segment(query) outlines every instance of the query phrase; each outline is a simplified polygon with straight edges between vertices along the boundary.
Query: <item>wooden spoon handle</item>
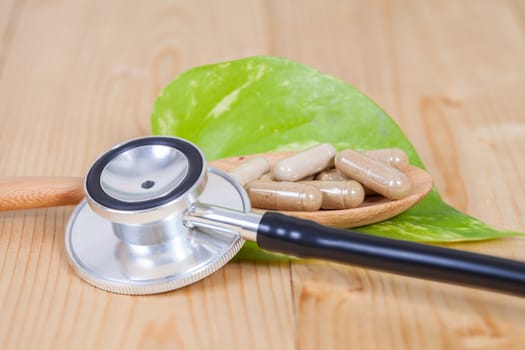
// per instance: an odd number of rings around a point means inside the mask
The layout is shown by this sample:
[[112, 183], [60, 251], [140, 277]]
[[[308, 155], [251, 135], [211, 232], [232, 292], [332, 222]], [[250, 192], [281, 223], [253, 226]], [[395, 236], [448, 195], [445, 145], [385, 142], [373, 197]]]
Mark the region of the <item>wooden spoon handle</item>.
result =
[[84, 197], [83, 184], [82, 178], [72, 177], [0, 177], [0, 211], [37, 208], [77, 204]]

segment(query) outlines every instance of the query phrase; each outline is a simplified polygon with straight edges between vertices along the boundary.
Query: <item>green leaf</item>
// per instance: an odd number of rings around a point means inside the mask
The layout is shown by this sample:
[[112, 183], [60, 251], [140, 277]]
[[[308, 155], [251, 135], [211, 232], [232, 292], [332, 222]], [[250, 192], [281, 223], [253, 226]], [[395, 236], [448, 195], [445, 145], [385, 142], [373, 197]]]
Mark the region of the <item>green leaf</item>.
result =
[[[274, 57], [261, 56], [193, 68], [181, 74], [163, 90], [156, 100], [152, 117], [152, 130], [154, 134], [174, 135], [188, 139], [200, 146], [209, 160], [237, 155], [288, 149], [303, 149], [316, 143], [327, 142], [333, 144], [339, 150], [344, 148], [367, 149], [390, 147], [399, 147], [408, 154], [411, 164], [425, 168], [414, 148], [395, 122], [376, 104], [356, 89], [344, 82], [296, 62]], [[435, 188], [421, 202], [397, 217], [380, 223], [359, 228], [361, 232], [407, 240], [431, 242], [446, 242], [489, 239], [519, 234], [511, 231], [500, 231], [458, 211], [443, 202]], [[266, 259], [267, 255], [256, 256], [258, 251], [251, 245], [244, 250], [245, 257]]]

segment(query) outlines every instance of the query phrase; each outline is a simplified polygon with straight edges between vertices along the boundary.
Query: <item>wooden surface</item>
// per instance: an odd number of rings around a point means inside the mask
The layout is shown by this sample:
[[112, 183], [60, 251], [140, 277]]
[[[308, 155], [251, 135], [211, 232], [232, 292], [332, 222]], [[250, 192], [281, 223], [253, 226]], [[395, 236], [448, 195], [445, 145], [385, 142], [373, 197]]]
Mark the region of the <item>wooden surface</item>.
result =
[[[295, 59], [346, 80], [372, 97], [398, 122], [416, 146], [444, 197], [454, 206], [497, 227], [525, 231], [525, 69], [525, 5], [523, 1], [268, 1], [258, 1], [0, 0], [0, 176], [81, 176], [95, 156], [117, 142], [149, 133], [149, 115], [156, 93], [179, 72], [196, 65], [258, 54], [271, 54]], [[156, 296], [133, 297], [107, 293], [87, 285], [69, 268], [63, 246], [63, 233], [72, 207], [0, 213], [0, 349], [211, 349], [523, 349], [525, 342], [525, 301], [518, 298], [389, 275], [363, 269], [330, 264], [279, 264], [231, 263], [211, 277], [189, 288]], [[455, 246], [464, 249], [525, 260], [525, 239], [512, 239]]]

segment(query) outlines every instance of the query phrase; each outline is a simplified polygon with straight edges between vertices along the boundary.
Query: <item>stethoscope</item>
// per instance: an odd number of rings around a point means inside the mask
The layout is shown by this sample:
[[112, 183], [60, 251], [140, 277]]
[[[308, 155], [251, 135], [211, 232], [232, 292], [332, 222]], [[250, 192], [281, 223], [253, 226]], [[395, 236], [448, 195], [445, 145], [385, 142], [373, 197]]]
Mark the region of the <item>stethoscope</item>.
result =
[[72, 266], [81, 277], [92, 285], [111, 292], [127, 294], [152, 294], [177, 289], [198, 281], [218, 270], [234, 257], [246, 240], [257, 242], [258, 246], [266, 250], [306, 258], [318, 258], [420, 278], [487, 289], [521, 296], [525, 295], [525, 263], [484, 255], [386, 238], [322, 226], [316, 223], [273, 212], [261, 214], [251, 212], [250, 201], [243, 187], [226, 173], [214, 168], [208, 168], [202, 152], [193, 144], [181, 138], [169, 137], [144, 137], [119, 144], [100, 156], [89, 169], [84, 182], [86, 197], [75, 209], [68, 223], [65, 238], [66, 250]]

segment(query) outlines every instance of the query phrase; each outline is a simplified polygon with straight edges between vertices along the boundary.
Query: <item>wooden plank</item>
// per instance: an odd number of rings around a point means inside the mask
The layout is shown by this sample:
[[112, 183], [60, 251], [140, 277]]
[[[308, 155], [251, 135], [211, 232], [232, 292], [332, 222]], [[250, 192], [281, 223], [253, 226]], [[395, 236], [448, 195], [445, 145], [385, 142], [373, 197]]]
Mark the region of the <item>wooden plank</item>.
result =
[[15, 31], [19, 14], [23, 5], [22, 1], [10, 0], [7, 0], [0, 2], [0, 78], [1, 80], [3, 67], [8, 55], [10, 44]]
[[[216, 23], [237, 9], [248, 12], [257, 11], [258, 2], [233, 2], [227, 6], [217, 3], [189, 4], [185, 2], [159, 1], [155, 7], [143, 2], [106, 1], [28, 1], [20, 15], [17, 30], [14, 34], [0, 87], [1, 148], [0, 168], [3, 175], [82, 175], [95, 156], [109, 146], [125, 139], [149, 133], [149, 115], [155, 94], [177, 73], [193, 65], [232, 58], [235, 53], [250, 54], [265, 50], [258, 39], [261, 29], [244, 17], [234, 17], [222, 28], [216, 29]], [[146, 297], [132, 297], [109, 294], [86, 284], [69, 268], [62, 244], [64, 230], [72, 207], [0, 214], [0, 340], [1, 348], [167, 348], [255, 348], [260, 344], [278, 348], [291, 348], [294, 340], [289, 264], [279, 265], [232, 263], [204, 282], [176, 292]], [[234, 40], [237, 26], [246, 28], [242, 39]], [[222, 40], [208, 40], [210, 32]]]
[[[292, 56], [354, 83], [379, 102], [400, 124], [421, 154], [445, 199], [457, 207], [498, 227], [523, 231], [525, 207], [520, 194], [525, 193], [523, 175], [525, 167], [518, 159], [525, 146], [525, 120], [520, 106], [524, 97], [525, 77], [522, 68], [525, 57], [523, 46], [523, 26], [510, 4], [487, 2], [406, 2], [402, 4], [383, 1], [365, 5], [356, 2], [328, 3], [313, 14], [312, 8], [290, 6], [280, 15], [282, 27], [290, 28], [280, 49]], [[351, 348], [368, 349], [454, 349], [463, 348], [518, 349], [525, 341], [525, 303], [519, 299], [346, 267], [329, 265], [306, 266], [294, 264], [293, 273], [296, 314], [300, 348], [311, 349]], [[516, 238], [496, 242], [456, 245], [460, 248], [525, 260], [523, 239]], [[295, 40], [303, 30], [315, 43]], [[329, 22], [340, 23], [334, 38]], [[306, 17], [311, 25], [305, 27], [299, 26]], [[321, 47], [321, 55], [310, 52]]]

